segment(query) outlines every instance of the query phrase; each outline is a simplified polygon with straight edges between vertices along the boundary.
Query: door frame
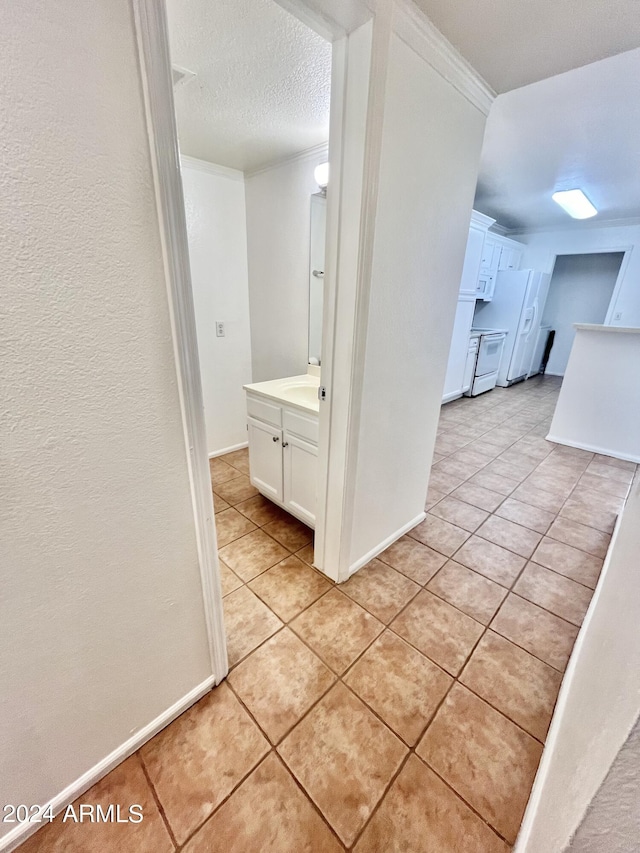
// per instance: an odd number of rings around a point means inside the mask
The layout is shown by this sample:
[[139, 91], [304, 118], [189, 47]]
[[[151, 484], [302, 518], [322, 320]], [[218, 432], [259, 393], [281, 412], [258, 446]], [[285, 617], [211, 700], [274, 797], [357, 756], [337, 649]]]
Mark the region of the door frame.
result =
[[[229, 673], [217, 544], [204, 417], [204, 411], [177, 131], [174, 105], [167, 17], [164, 0], [133, 0], [134, 23], [164, 266], [193, 509], [206, 624], [212, 671], [216, 685]], [[325, 318], [323, 322], [323, 365], [331, 366], [340, 335], [335, 323], [340, 268], [338, 240], [357, 254], [360, 223], [343, 216], [343, 199], [353, 187], [353, 177], [342, 165], [352, 146], [344, 135], [353, 106], [345, 95], [349, 87], [354, 65], [349, 63], [350, 54], [356, 53], [360, 68], [363, 63], [362, 50], [354, 51], [347, 34], [356, 29], [363, 30], [375, 15], [366, 0], [274, 0], [332, 43], [332, 82], [329, 156], [332, 170], [332, 185], [327, 204], [327, 249], [330, 267], [332, 259], [334, 274], [326, 273]], [[342, 545], [343, 527], [340, 514], [327, 518], [326, 508], [334, 502], [342, 510], [344, 495], [329, 473], [331, 454], [349, 432], [349, 423], [342, 406], [335, 412], [332, 384], [342, 399], [351, 400], [354, 378], [344, 374], [333, 382], [329, 375], [322, 380], [328, 391], [326, 402], [320, 406], [320, 433], [324, 443], [319, 452], [318, 511], [316, 526], [316, 566], [338, 581], [337, 572], [325, 567], [325, 540], [335, 544], [327, 549], [333, 554]], [[351, 297], [355, 301], [358, 284], [344, 277]], [[334, 501], [328, 501], [329, 490], [333, 492]]]

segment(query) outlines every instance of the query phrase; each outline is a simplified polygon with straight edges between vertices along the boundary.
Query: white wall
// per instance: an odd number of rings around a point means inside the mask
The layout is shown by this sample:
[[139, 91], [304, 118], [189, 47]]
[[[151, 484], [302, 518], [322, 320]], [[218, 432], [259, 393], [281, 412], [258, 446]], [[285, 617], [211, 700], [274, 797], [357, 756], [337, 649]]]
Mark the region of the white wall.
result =
[[[129, 0], [52, 3], [42, 0], [0, 4], [0, 37], [4, 94], [0, 184], [2, 307], [0, 314], [0, 457], [2, 488], [0, 508], [0, 803], [45, 803], [211, 675], [185, 446], [131, 7]], [[12, 826], [0, 823], [2, 838]]]
[[636, 479], [611, 546], [603, 571], [565, 676], [539, 770], [514, 853], [559, 853], [564, 850], [640, 713], [640, 644], [638, 640], [638, 625], [640, 621], [640, 585], [638, 581], [638, 553], [640, 549], [640, 480]]
[[248, 259], [251, 329], [252, 369], [254, 382], [304, 373], [308, 362], [308, 338], [310, 222], [310, 196], [319, 190], [313, 176], [315, 166], [328, 160], [325, 146], [255, 173], [246, 175], [245, 188], [246, 194]]
[[[247, 442], [245, 397], [242, 385], [252, 382], [247, 256], [245, 193], [243, 173], [187, 157], [182, 157], [182, 169], [192, 282], [205, 413], [208, 453], [218, 454]], [[225, 337], [216, 337], [215, 321], [225, 322]]]
[[526, 244], [520, 268], [531, 268], [545, 272], [552, 273], [556, 255], [579, 254], [594, 252], [613, 252], [630, 249], [625, 258], [621, 272], [620, 289], [611, 310], [622, 314], [618, 320], [611, 320], [612, 325], [629, 326], [640, 326], [640, 224], [596, 227], [589, 224], [556, 231], [520, 232], [509, 235]]
[[360, 417], [351, 556], [352, 568], [413, 521], [418, 521], [423, 511], [467, 237], [486, 116], [395, 33], [390, 44], [377, 209]]
[[543, 314], [543, 323], [549, 323], [556, 333], [546, 372], [553, 375], [564, 376], [575, 334], [574, 322], [600, 324], [605, 321], [620, 268], [623, 255], [619, 253], [596, 254], [559, 256], [556, 261]]

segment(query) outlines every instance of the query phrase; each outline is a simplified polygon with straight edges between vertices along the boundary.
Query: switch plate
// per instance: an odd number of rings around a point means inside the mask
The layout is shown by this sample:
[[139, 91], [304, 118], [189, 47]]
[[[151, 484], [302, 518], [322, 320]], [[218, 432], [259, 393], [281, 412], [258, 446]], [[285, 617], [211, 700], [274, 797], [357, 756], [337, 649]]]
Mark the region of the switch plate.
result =
[[613, 320], [616, 321], [620, 321], [622, 318], [622, 312], [616, 312], [613, 317]]
[[219, 337], [224, 337], [225, 335], [225, 326], [224, 322], [220, 321], [216, 321], [216, 336]]

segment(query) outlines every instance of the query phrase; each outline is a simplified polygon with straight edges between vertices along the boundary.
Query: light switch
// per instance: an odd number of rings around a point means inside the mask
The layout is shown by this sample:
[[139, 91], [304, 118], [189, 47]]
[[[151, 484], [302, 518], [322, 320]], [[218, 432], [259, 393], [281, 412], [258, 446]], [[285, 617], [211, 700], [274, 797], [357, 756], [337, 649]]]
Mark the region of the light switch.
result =
[[216, 321], [216, 336], [219, 337], [224, 337], [225, 335], [225, 326], [224, 322], [218, 321]]

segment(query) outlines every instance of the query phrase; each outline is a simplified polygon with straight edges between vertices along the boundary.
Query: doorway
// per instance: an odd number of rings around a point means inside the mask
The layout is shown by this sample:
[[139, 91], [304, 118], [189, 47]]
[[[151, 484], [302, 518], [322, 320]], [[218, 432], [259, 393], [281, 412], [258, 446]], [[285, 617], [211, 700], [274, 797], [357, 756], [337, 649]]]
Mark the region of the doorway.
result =
[[575, 335], [574, 323], [603, 324], [607, 317], [625, 252], [604, 252], [587, 254], [559, 255], [556, 260], [543, 313], [542, 326], [546, 326], [555, 331], [555, 338], [549, 357], [546, 372], [551, 375], [564, 376]]

